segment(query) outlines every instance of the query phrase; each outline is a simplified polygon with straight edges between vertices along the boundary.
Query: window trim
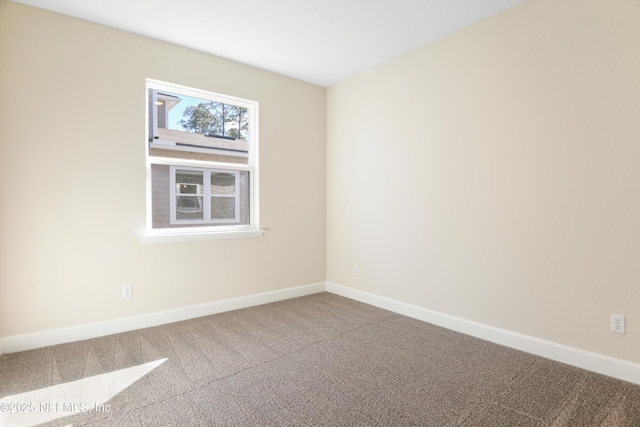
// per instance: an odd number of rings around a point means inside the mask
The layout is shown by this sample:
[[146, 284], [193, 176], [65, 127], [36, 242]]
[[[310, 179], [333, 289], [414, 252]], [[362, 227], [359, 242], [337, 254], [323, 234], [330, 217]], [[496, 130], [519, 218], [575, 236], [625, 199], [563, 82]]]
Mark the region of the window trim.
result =
[[207, 232], [203, 231], [165, 234], [147, 233], [140, 236], [141, 243], [146, 244], [196, 241], [241, 238], [255, 238], [262, 237], [266, 230], [230, 230], [226, 231], [218, 230]]
[[[145, 114], [145, 140], [146, 188], [146, 221], [145, 230], [140, 237], [141, 243], [155, 243], [217, 239], [260, 237], [264, 234], [259, 225], [259, 167], [258, 163], [259, 109], [258, 102], [217, 93], [152, 79], [146, 79], [144, 96]], [[149, 108], [148, 94], [151, 89], [234, 105], [247, 108], [249, 116], [249, 129], [248, 142], [249, 150], [247, 164], [214, 162], [198, 160], [158, 157], [150, 156], [149, 114], [155, 114]], [[249, 201], [248, 225], [212, 225], [216, 223], [205, 223], [199, 227], [153, 228], [152, 183], [151, 164], [226, 171], [224, 172], [248, 171]]]

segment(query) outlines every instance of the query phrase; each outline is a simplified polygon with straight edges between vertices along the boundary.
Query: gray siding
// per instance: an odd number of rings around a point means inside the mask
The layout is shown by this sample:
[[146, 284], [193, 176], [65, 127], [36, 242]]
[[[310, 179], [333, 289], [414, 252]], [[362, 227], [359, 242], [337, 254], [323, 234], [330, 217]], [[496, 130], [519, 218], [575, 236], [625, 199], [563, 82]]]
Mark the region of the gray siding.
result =
[[[152, 184], [152, 225], [154, 229], [159, 228], [173, 228], [196, 227], [201, 225], [174, 225], [170, 224], [170, 166], [166, 165], [151, 164]], [[225, 224], [219, 223], [206, 225], [247, 225], [249, 222], [249, 173], [241, 171], [239, 178], [239, 223], [229, 223]]]
[[169, 166], [152, 164], [151, 166], [152, 182], [152, 220], [153, 228], [163, 228], [170, 227], [170, 208], [169, 210], [170, 195]]
[[167, 126], [166, 115], [167, 117], [166, 108], [166, 104], [163, 103], [162, 105], [157, 105], [157, 124], [159, 129], [161, 128], [165, 129]]

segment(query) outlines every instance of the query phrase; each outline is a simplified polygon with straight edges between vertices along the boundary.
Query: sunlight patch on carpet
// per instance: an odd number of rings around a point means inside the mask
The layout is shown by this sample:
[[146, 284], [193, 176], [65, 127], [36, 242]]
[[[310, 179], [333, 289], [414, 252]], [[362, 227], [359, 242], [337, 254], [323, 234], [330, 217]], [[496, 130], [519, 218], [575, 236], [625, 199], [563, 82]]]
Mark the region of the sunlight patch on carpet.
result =
[[107, 402], [167, 360], [166, 358], [112, 372], [98, 375], [49, 387], [5, 397], [0, 400], [0, 426], [29, 427], [84, 412], [109, 412], [111, 409]]

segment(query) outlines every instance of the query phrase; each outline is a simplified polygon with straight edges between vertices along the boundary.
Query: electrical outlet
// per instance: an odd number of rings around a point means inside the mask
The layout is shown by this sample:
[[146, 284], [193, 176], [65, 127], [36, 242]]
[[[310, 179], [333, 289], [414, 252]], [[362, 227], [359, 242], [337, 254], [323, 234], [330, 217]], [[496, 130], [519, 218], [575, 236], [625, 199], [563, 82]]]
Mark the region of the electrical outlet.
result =
[[356, 265], [354, 265], [353, 268], [353, 274], [354, 276], [358, 276], [359, 274], [359, 267]]
[[625, 321], [625, 316], [623, 315], [618, 315], [612, 314], [611, 317], [611, 332], [613, 332], [623, 334], [625, 333], [625, 326], [626, 328]]
[[132, 285], [125, 285], [123, 286], [122, 287], [122, 298], [124, 299], [128, 299], [132, 298]]

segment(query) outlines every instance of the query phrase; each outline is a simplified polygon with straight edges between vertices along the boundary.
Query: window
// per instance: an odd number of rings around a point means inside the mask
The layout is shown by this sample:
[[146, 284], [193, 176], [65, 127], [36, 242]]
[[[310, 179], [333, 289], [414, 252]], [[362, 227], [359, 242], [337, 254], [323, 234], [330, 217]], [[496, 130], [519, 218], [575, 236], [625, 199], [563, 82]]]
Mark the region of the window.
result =
[[197, 236], [203, 238], [256, 236], [262, 234], [257, 225], [258, 194], [257, 169], [257, 124], [258, 104], [255, 102], [154, 80], [147, 80], [147, 129], [148, 135], [146, 147], [147, 171], [147, 231], [142, 241], [157, 241], [178, 240], [171, 237]]
[[239, 171], [216, 170], [191, 168], [176, 166], [170, 166], [170, 187], [171, 191], [170, 200], [170, 224], [227, 223], [231, 224], [240, 222]]

